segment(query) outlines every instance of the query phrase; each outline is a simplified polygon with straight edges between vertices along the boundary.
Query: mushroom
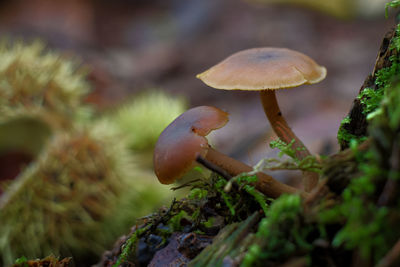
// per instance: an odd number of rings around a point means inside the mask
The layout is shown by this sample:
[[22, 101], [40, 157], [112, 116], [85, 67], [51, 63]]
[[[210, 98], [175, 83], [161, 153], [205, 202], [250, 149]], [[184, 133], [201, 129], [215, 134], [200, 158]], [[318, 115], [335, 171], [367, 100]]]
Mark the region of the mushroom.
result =
[[[325, 67], [319, 65], [309, 57], [299, 52], [283, 48], [275, 48], [268, 47], [264, 48], [255, 48], [242, 51], [232, 55], [213, 67], [202, 73], [196, 76], [208, 85], [216, 89], [260, 91], [261, 101], [266, 115], [272, 127], [279, 138], [288, 144], [294, 140], [293, 147], [296, 150], [296, 158], [303, 159], [311, 154], [298, 137], [293, 132], [288, 125], [281, 112], [276, 99], [275, 90], [295, 87], [305, 84], [314, 84], [324, 79], [326, 75], [326, 71]], [[311, 172], [305, 172], [303, 176], [303, 184], [307, 192], [314, 188], [318, 182], [318, 174]]]
[[[251, 172], [253, 168], [241, 162], [227, 156], [210, 147], [205, 136], [213, 130], [223, 127], [228, 121], [228, 113], [214, 107], [208, 106], [200, 106], [191, 109], [182, 114], [177, 118], [161, 133], [155, 147], [153, 160], [155, 172], [159, 180], [163, 184], [171, 184], [196, 165], [196, 161], [200, 158], [203, 158], [234, 176], [244, 172]], [[284, 193], [299, 193], [297, 189], [279, 182], [269, 175], [257, 172], [258, 180], [255, 187], [268, 196], [274, 198], [278, 197]]]

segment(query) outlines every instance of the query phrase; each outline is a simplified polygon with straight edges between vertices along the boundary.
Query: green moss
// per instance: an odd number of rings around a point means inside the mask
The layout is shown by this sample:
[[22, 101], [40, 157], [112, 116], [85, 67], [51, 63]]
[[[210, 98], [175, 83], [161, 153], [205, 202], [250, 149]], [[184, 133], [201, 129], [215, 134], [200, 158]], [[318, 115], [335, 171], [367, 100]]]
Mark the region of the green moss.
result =
[[348, 249], [359, 249], [363, 258], [368, 260], [368, 257], [373, 257], [374, 259], [378, 259], [384, 256], [390, 247], [386, 239], [391, 232], [390, 227], [387, 223], [387, 217], [388, 213], [387, 209], [383, 207], [378, 209], [375, 205], [370, 203], [366, 204], [361, 199], [353, 198], [346, 205], [342, 206], [343, 210], [342, 209], [343, 214], [347, 214], [347, 224], [339, 232], [332, 241], [332, 245], [335, 247], [343, 246]]
[[286, 143], [282, 140], [278, 138], [279, 139], [274, 140], [270, 142], [270, 147], [274, 149], [274, 148], [278, 148], [280, 151], [278, 155], [279, 157], [283, 157], [281, 156], [286, 155], [295, 160], [299, 160], [296, 157], [296, 150], [292, 148], [295, 141], [294, 139], [289, 143], [288, 144]]
[[[267, 202], [268, 198], [263, 194], [256, 190], [254, 186], [258, 179], [256, 175], [249, 175], [245, 173], [232, 178], [230, 181], [226, 181], [225, 179], [221, 178], [215, 183], [215, 188], [220, 195], [225, 204], [228, 208], [232, 216], [236, 216], [237, 203], [239, 203], [241, 199], [243, 200], [250, 197], [251, 200], [256, 202], [265, 213], [267, 210]], [[231, 190], [234, 182], [238, 187], [239, 191], [235, 190]], [[240, 192], [247, 192], [244, 194]]]
[[350, 185], [342, 192], [343, 202], [334, 208], [321, 211], [319, 215], [321, 223], [329, 223], [345, 221], [344, 227], [336, 234], [332, 242], [333, 246], [337, 248], [343, 246], [348, 250], [359, 249], [364, 259], [370, 257], [376, 261], [382, 257], [387, 252], [390, 247], [391, 242], [387, 242], [392, 239], [393, 232], [387, 220], [388, 210], [384, 207], [380, 207], [375, 204], [376, 186], [377, 179], [381, 179], [387, 176], [387, 171], [383, 170], [377, 166], [374, 154], [371, 152], [359, 154], [362, 155], [360, 166], [363, 175], [356, 179], [352, 179]]
[[341, 223], [345, 225], [337, 232], [332, 241], [332, 245], [337, 248], [344, 248], [348, 250], [358, 250], [364, 259], [376, 264], [391, 248], [400, 236], [400, 232], [397, 228], [396, 220], [389, 219], [398, 216], [397, 207], [380, 203], [382, 194], [388, 194], [382, 190], [382, 186], [387, 183], [387, 179], [398, 179], [399, 174], [396, 168], [392, 169], [388, 159], [392, 158], [393, 149], [397, 149], [397, 144], [400, 140], [399, 132], [400, 118], [400, 86], [399, 82], [400, 72], [399, 59], [397, 53], [399, 49], [399, 25], [395, 36], [390, 45], [390, 49], [396, 49], [394, 55], [389, 58], [391, 65], [378, 71], [376, 75], [376, 90], [367, 88], [358, 96], [364, 107], [365, 112], [374, 115], [368, 117], [369, 121], [368, 133], [372, 141], [368, 151], [358, 152], [355, 143], [351, 147], [355, 153], [361, 175], [355, 179], [351, 179], [349, 184], [342, 194], [343, 202], [335, 207], [328, 210], [324, 210], [319, 213], [320, 222], [324, 224]]
[[250, 267], [255, 265], [255, 261], [256, 263], [258, 261], [260, 256], [262, 253], [262, 249], [259, 244], [254, 244], [250, 246], [240, 266], [243, 267]]
[[391, 85], [392, 80], [393, 76], [399, 73], [399, 65], [397, 59], [393, 57], [389, 58], [392, 62], [392, 63], [390, 67], [383, 68], [379, 70], [376, 74], [376, 79], [375, 84], [381, 89], [385, 89], [389, 86]]
[[248, 175], [253, 175], [260, 171], [273, 170], [296, 170], [316, 172], [319, 173], [321, 170], [321, 165], [314, 156], [308, 156], [300, 160], [296, 156], [296, 150], [292, 148], [294, 141], [293, 139], [288, 145], [283, 141], [279, 139], [273, 140], [270, 144], [270, 148], [277, 148], [281, 151], [277, 154], [281, 159], [284, 155], [289, 156], [290, 160], [284, 160], [273, 158], [263, 159], [254, 166], [254, 171], [249, 172]]
[[241, 176], [238, 176], [235, 180], [238, 184], [240, 188], [242, 188], [250, 195], [254, 198], [254, 199], [260, 206], [264, 212], [264, 214], [266, 214], [268, 205], [267, 204], [267, 200], [266, 196], [254, 188], [256, 187], [252, 186], [257, 182], [258, 179], [256, 175], [250, 176], [245, 175]]
[[[364, 89], [357, 97], [363, 105], [364, 106], [363, 111], [364, 114], [368, 114], [374, 111], [379, 107], [384, 95], [384, 90], [380, 89], [375, 90], [371, 88], [364, 88]], [[380, 75], [378, 74], [382, 73], [382, 70], [377, 73], [377, 78], [376, 82], [377, 84], [380, 77]]]
[[[394, 77], [398, 76], [400, 70], [399, 59], [396, 53], [389, 58], [391, 65], [388, 67], [380, 69], [376, 74], [376, 78], [375, 83], [379, 89], [381, 89], [385, 90], [392, 85], [393, 80], [394, 82]], [[392, 39], [390, 43], [389, 48], [391, 50], [395, 50], [396, 52], [400, 52], [400, 24], [398, 24], [396, 28], [395, 35]]]
[[[397, 51], [396, 53], [389, 58], [391, 65], [388, 67], [379, 70], [376, 74], [376, 78], [375, 83], [377, 87], [376, 94], [379, 94], [377, 100], [385, 98], [387, 102], [387, 100], [391, 98], [395, 98], [398, 96], [393, 94], [389, 97], [385, 95], [388, 90], [393, 87], [393, 83], [398, 83], [400, 76], [400, 61], [398, 55], [396, 54], [400, 52], [400, 24], [398, 24], [396, 30], [395, 36], [392, 40], [390, 44], [389, 49]], [[391, 113], [388, 117], [395, 120], [397, 123], [397, 117], [400, 116], [396, 108], [392, 105], [386, 105], [390, 110]], [[373, 116], [369, 116], [368, 119], [372, 119], [375, 115], [382, 115], [382, 108], [376, 108], [374, 113], [370, 114]]]
[[214, 221], [215, 221], [214, 217], [210, 217], [208, 220], [203, 223], [203, 225], [207, 228], [209, 228], [213, 226], [214, 225]]
[[[216, 175], [212, 175], [209, 180], [205, 180], [187, 185], [193, 187], [190, 192], [188, 198], [181, 202], [174, 201], [168, 211], [150, 218], [148, 218], [150, 224], [136, 231], [125, 243], [118, 261], [114, 266], [118, 266], [129, 259], [136, 257], [135, 252], [135, 247], [139, 239], [146, 236], [145, 230], [152, 228], [151, 233], [162, 237], [165, 243], [173, 232], [178, 232], [183, 231], [185, 226], [189, 223], [193, 232], [203, 234], [205, 228], [219, 227], [236, 221], [240, 221], [250, 216], [250, 214], [259, 209], [258, 204], [267, 213], [267, 200], [265, 196], [257, 191], [251, 184], [255, 182], [258, 177], [242, 175], [244, 176], [235, 177], [233, 182], [237, 185], [228, 190], [226, 188], [228, 181]], [[216, 218], [201, 212], [204, 205], [209, 209], [213, 209], [217, 213]], [[168, 227], [158, 228], [159, 222]], [[218, 216], [217, 225], [213, 225]], [[222, 216], [224, 218], [223, 222], [219, 221]], [[173, 203], [181, 203], [177, 205]]]
[[[25, 256], [23, 256], [15, 260], [15, 264], [24, 264], [27, 263], [28, 260], [27, 259]], [[23, 266], [25, 265], [21, 265]], [[26, 265], [27, 267], [27, 264]]]
[[391, 2], [385, 4], [385, 15], [386, 19], [388, 17], [388, 13], [389, 7], [394, 8], [398, 8], [396, 7], [400, 6], [400, 0], [394, 0], [390, 1]]
[[349, 116], [346, 116], [341, 122], [337, 136], [338, 141], [342, 148], [343, 147], [344, 147], [351, 143], [353, 141], [359, 142], [359, 143], [367, 139], [367, 137], [365, 136], [357, 136], [353, 134], [349, 133], [348, 129], [347, 131], [346, 129], [346, 125], [350, 123], [350, 119]]
[[347, 116], [341, 121], [337, 136], [338, 141], [341, 146], [350, 142], [351, 138], [352, 139], [357, 137], [352, 134], [351, 134], [345, 129], [345, 125], [349, 124], [351, 120], [349, 116]]
[[266, 218], [262, 219], [259, 225], [254, 244], [250, 246], [246, 255], [245, 256], [241, 265], [245, 267], [252, 266], [262, 266], [261, 262], [267, 260], [272, 261], [284, 258], [287, 258], [298, 249], [305, 251], [312, 249], [312, 245], [306, 240], [311, 228], [302, 224], [302, 214], [303, 210], [301, 202], [301, 197], [297, 195], [283, 195], [272, 203], [266, 214]]
[[350, 123], [351, 120], [349, 116], [347, 116], [341, 121], [341, 125]]
[[215, 184], [215, 186], [216, 190], [220, 193], [223, 200], [225, 204], [229, 209], [230, 212], [233, 217], [236, 213], [233, 203], [235, 203], [234, 198], [237, 199], [238, 197], [237, 195], [233, 196], [231, 195], [233, 194], [227, 194], [224, 189], [228, 182], [225, 179], [221, 178]]
[[[338, 232], [333, 241], [333, 245], [337, 247], [342, 246], [348, 249], [359, 249], [361, 254], [364, 258], [375, 262], [384, 256], [398, 238], [400, 234], [395, 225], [391, 225], [389, 218], [398, 211], [391, 211], [388, 207], [382, 206], [376, 204], [376, 199], [381, 194], [376, 185], [383, 182], [387, 179], [398, 178], [396, 171], [387, 170], [387, 155], [391, 153], [393, 138], [390, 133], [398, 128], [400, 121], [400, 117], [394, 119], [393, 115], [400, 113], [398, 106], [400, 86], [388, 89], [382, 108], [383, 112], [372, 119], [369, 131], [374, 142], [384, 144], [378, 148], [374, 144], [367, 153], [360, 154], [361, 158], [361, 162], [359, 167], [362, 172], [362, 176], [356, 179], [352, 179], [350, 184], [344, 191], [342, 195], [343, 199], [343, 203], [330, 211], [321, 213], [321, 216], [326, 216], [330, 219], [336, 219], [340, 218], [345, 219], [346, 222], [343, 228]], [[383, 136], [378, 129], [391, 122], [395, 128], [387, 129]], [[389, 107], [392, 107], [393, 112], [388, 112]]]
[[[394, 55], [389, 58], [391, 64], [389, 67], [383, 68], [377, 71], [375, 75], [375, 88], [364, 88], [357, 97], [361, 103], [363, 108], [362, 114], [363, 112], [369, 121], [375, 116], [381, 112], [379, 108], [382, 101], [388, 88], [392, 85], [392, 82], [396, 76], [400, 73], [400, 68], [399, 59]], [[346, 116], [342, 121], [340, 125], [337, 137], [339, 144], [343, 147], [347, 147], [351, 140], [355, 140], [359, 142], [363, 141], [368, 137], [364, 136], [357, 136], [353, 134], [346, 130], [346, 125], [350, 124], [350, 117]], [[395, 36], [390, 42], [389, 49], [393, 50], [400, 51], [400, 25], [397, 25]], [[392, 1], [393, 5], [398, 5], [397, 1]]]
[[208, 191], [206, 189], [198, 188], [193, 188], [190, 192], [188, 196], [189, 199], [196, 199], [200, 200], [206, 198], [208, 194]]
[[260, 206], [264, 212], [265, 213], [267, 212], [267, 208], [268, 206], [266, 202], [266, 198], [265, 195], [256, 190], [254, 186], [246, 185], [243, 187], [245, 191], [249, 194], [254, 197], [254, 198]]
[[172, 217], [170, 219], [168, 222], [169, 227], [170, 227], [172, 232], [175, 231], [181, 231], [183, 230], [183, 226], [181, 224], [181, 220], [186, 217], [186, 218], [190, 218], [190, 216], [183, 210], [181, 210], [181, 211]]
[[392, 49], [396, 49], [396, 51], [400, 51], [400, 37], [399, 39], [400, 33], [400, 25], [397, 25], [396, 30], [396, 34], [395, 32], [396, 37], [392, 39], [392, 41], [390, 45], [391, 50]]
[[[357, 96], [363, 107], [362, 113], [367, 116], [373, 113], [378, 109], [383, 98], [385, 90], [383, 88], [386, 83], [387, 77], [391, 77], [393, 72], [397, 71], [397, 65], [394, 67], [383, 69], [377, 72], [376, 77], [376, 84], [378, 85], [377, 89], [368, 88], [364, 88], [361, 93]], [[345, 146], [351, 143], [352, 139], [358, 142], [362, 142], [368, 138], [365, 136], [357, 136], [348, 132], [350, 131], [346, 130], [346, 125], [348, 125], [351, 120], [349, 116], [346, 116], [341, 122], [338, 133], [337, 137], [338, 141], [341, 146]]]
[[128, 259], [131, 255], [135, 253], [137, 243], [139, 238], [146, 232], [151, 228], [151, 224], [143, 228], [137, 229], [125, 243], [122, 247], [122, 250], [120, 255], [119, 256], [117, 261], [111, 266], [114, 267], [118, 267]]

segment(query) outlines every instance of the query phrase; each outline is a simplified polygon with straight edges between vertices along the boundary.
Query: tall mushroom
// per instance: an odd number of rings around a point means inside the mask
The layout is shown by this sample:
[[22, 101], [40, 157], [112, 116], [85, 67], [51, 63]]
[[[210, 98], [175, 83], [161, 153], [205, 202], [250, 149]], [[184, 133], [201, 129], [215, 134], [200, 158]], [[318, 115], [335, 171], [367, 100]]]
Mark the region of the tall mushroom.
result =
[[[325, 67], [320, 66], [313, 60], [309, 57], [299, 52], [283, 48], [254, 48], [235, 53], [218, 64], [196, 76], [208, 85], [216, 89], [260, 91], [260, 95], [264, 110], [277, 136], [286, 143], [294, 142], [293, 147], [296, 151], [296, 155], [299, 159], [303, 159], [311, 154], [298, 137], [293, 132], [288, 125], [281, 112], [276, 99], [275, 90], [295, 87], [305, 84], [312, 84], [317, 83], [325, 78], [326, 74]], [[305, 172], [303, 176], [303, 183], [306, 191], [310, 191], [318, 182], [318, 174], [310, 172]]]
[[[210, 147], [205, 136], [213, 130], [223, 127], [228, 121], [228, 113], [214, 107], [206, 106], [200, 106], [187, 111], [174, 120], [161, 134], [156, 144], [153, 159], [155, 172], [160, 182], [164, 184], [170, 184], [194, 167], [198, 158], [203, 157], [210, 162], [228, 172], [230, 175], [235, 176], [243, 172], [248, 172], [253, 170], [253, 168], [241, 162], [227, 156]], [[257, 173], [258, 181], [255, 186], [259, 190], [268, 196], [274, 198], [278, 197], [284, 193], [295, 193], [299, 192], [297, 189], [279, 182], [269, 175], [261, 173]]]

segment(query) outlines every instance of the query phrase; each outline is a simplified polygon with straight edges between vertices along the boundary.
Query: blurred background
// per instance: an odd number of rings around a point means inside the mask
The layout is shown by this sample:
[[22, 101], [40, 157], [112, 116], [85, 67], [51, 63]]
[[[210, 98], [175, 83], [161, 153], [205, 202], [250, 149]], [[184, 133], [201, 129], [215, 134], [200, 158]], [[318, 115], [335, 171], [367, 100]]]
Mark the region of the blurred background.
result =
[[[277, 155], [267, 145], [275, 137], [263, 112], [257, 93], [220, 91], [208, 87], [194, 77], [238, 50], [256, 47], [285, 47], [305, 53], [328, 70], [327, 78], [319, 84], [278, 92], [277, 96], [283, 113], [294, 131], [313, 153], [324, 155], [335, 153], [338, 149], [336, 135], [341, 120], [346, 116], [359, 89], [367, 75], [371, 72], [380, 43], [384, 35], [394, 24], [393, 14], [386, 20], [384, 16], [385, 0], [281, 0], [126, 0], [80, 0], [58, 1], [49, 0], [11, 1], [2, 0], [0, 4], [0, 35], [7, 38], [27, 40], [41, 39], [51, 48], [81, 59], [89, 69], [89, 77], [92, 89], [85, 101], [94, 105], [97, 109], [106, 113], [145, 92], [159, 90], [177, 99], [184, 99], [188, 108], [201, 105], [210, 105], [218, 107], [230, 113], [230, 122], [223, 128], [211, 134], [212, 143], [221, 151], [243, 161], [253, 165], [263, 158]], [[273, 175], [285, 181], [295, 178], [296, 173], [279, 173]]]
[[133, 94], [156, 88], [177, 96], [185, 96], [190, 107], [200, 105], [214, 105], [230, 113], [231, 121], [225, 128], [215, 133], [215, 143], [222, 151], [254, 165], [268, 149], [266, 143], [273, 135], [261, 109], [257, 94], [249, 92], [228, 92], [215, 90], [205, 85], [194, 76], [205, 70], [236, 51], [254, 47], [270, 46], [291, 48], [307, 54], [329, 70], [327, 78], [319, 84], [277, 93], [283, 112], [293, 129], [314, 153], [328, 154], [338, 150], [335, 138], [340, 121], [346, 115], [357, 92], [367, 74], [371, 71], [382, 36], [393, 24], [393, 19], [384, 19], [384, 0], [335, 0], [329, 1], [291, 0], [280, 1], [266, 0], [188, 0], [184, 1], [172, 0], [124, 0], [108, 1], [74, 0], [59, 2], [48, 0], [32, 0], [28, 1], [1, 1], [0, 22], [1, 35], [27, 39], [38, 38], [43, 39], [53, 48], [78, 55], [91, 69], [90, 77], [93, 83], [93, 91], [87, 100], [105, 109], [117, 104]]

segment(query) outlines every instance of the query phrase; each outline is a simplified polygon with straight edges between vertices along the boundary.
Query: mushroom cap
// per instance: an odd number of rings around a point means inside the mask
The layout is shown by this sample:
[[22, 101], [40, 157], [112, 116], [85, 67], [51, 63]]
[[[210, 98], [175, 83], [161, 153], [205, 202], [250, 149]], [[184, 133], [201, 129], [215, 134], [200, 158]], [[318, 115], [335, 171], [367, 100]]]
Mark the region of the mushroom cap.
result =
[[326, 68], [319, 65], [309, 57], [299, 52], [284, 48], [278, 48], [267, 47], [263, 48], [255, 48], [241, 51], [234, 54], [224, 60], [206, 71], [196, 76], [208, 85], [216, 89], [235, 90], [251, 90], [258, 91], [268, 89], [279, 89], [295, 87], [304, 84], [311, 84], [316, 83], [324, 79], [326, 75]]
[[208, 106], [201, 106], [190, 109], [178, 117], [161, 133], [155, 147], [153, 159], [155, 173], [162, 184], [171, 184], [194, 166], [196, 159], [199, 155], [204, 157], [207, 153], [209, 145], [205, 137], [211, 131], [223, 127], [228, 121], [228, 113], [214, 107]]

